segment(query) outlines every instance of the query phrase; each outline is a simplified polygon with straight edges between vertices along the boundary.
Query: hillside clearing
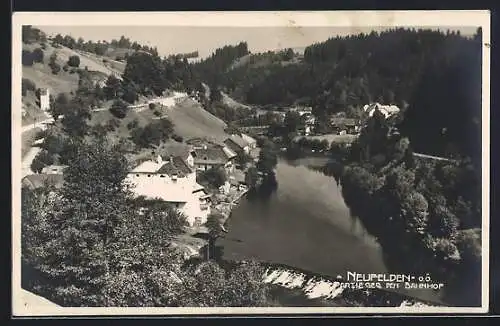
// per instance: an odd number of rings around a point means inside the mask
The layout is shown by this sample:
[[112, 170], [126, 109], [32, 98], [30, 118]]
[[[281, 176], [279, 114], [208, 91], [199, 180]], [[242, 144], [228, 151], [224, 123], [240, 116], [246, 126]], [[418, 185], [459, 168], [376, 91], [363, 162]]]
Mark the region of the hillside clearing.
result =
[[[221, 120], [202, 108], [200, 104], [191, 99], [188, 98], [171, 108], [164, 108], [161, 112], [167, 116], [174, 124], [174, 132], [185, 139], [203, 137], [208, 137], [218, 142], [224, 141], [228, 136], [225, 132], [226, 124]], [[152, 114], [151, 110], [147, 109], [139, 113], [144, 116], [151, 116]]]

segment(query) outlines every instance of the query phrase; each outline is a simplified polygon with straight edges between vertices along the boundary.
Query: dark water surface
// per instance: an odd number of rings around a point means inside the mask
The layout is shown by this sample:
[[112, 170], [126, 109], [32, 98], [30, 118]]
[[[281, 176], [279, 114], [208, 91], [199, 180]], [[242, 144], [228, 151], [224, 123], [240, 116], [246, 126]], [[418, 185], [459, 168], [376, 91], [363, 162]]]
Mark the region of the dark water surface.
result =
[[[219, 240], [218, 245], [223, 247], [224, 259], [232, 260], [253, 259], [290, 266], [335, 278], [338, 274], [345, 278], [347, 271], [362, 273], [382, 273], [387, 272], [381, 248], [375, 238], [369, 234], [358, 220], [350, 215], [349, 208], [345, 205], [340, 188], [332, 178], [310, 168], [311, 165], [322, 166], [327, 162], [327, 158], [307, 158], [289, 162], [280, 159], [276, 171], [278, 189], [267, 198], [243, 198], [238, 206], [233, 211], [232, 216], [227, 223], [229, 231], [225, 238]], [[439, 301], [431, 290], [410, 290], [415, 296], [434, 301]]]

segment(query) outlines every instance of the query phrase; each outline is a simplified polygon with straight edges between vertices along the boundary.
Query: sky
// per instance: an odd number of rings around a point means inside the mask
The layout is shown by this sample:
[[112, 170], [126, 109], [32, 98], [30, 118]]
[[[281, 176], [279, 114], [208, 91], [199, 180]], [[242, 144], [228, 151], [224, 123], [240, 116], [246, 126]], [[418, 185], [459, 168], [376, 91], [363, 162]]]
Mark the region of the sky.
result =
[[[59, 33], [63, 35], [69, 34], [76, 39], [81, 36], [85, 41], [90, 40], [94, 41], [118, 39], [123, 35], [133, 41], [137, 41], [140, 45], [156, 46], [160, 55], [167, 56], [171, 54], [185, 53], [199, 51], [200, 57], [205, 57], [211, 54], [216, 49], [226, 45], [235, 45], [242, 41], [246, 41], [251, 52], [261, 52], [286, 48], [298, 48], [324, 41], [331, 37], [362, 33], [368, 33], [373, 30], [378, 31], [388, 29], [383, 27], [374, 28], [370, 27], [251, 27], [220, 27], [180, 26], [36, 26], [49, 35], [55, 35]], [[440, 30], [460, 30], [462, 35], [474, 35], [476, 27], [447, 27], [439, 26]]]

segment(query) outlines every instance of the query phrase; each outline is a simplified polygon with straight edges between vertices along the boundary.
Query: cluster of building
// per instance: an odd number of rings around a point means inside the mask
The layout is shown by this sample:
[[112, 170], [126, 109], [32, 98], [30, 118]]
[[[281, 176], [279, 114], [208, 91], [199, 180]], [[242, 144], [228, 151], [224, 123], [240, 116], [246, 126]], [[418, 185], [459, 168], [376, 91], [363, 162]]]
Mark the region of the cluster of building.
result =
[[[185, 144], [177, 143], [170, 144], [156, 149], [145, 159], [129, 172], [126, 180], [132, 187], [135, 196], [142, 196], [149, 199], [158, 199], [170, 203], [186, 216], [188, 223], [192, 226], [202, 226], [210, 213], [210, 195], [203, 186], [196, 182], [196, 173], [214, 168], [223, 168], [229, 176], [233, 171], [235, 165], [234, 160], [240, 152], [249, 153], [256, 145], [256, 140], [246, 135], [241, 135], [232, 135], [226, 139], [224, 143], [220, 144], [202, 139], [192, 139]], [[22, 185], [34, 189], [49, 184], [59, 187], [63, 184], [63, 174], [65, 166], [57, 166], [53, 165], [44, 168], [41, 174], [27, 175], [22, 181]]]

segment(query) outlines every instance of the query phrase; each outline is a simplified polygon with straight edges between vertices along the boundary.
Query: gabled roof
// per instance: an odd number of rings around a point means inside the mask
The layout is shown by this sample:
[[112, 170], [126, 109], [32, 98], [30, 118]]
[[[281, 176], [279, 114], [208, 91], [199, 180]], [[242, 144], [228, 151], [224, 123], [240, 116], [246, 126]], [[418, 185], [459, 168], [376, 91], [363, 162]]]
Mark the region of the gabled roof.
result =
[[233, 158], [237, 156], [237, 153], [236, 153], [226, 146], [223, 146], [222, 149], [227, 157], [229, 159]]
[[249, 145], [247, 141], [240, 136], [238, 135], [231, 135], [230, 137], [226, 139], [225, 143], [229, 141], [237, 145], [238, 147], [242, 149]]
[[179, 177], [183, 177], [187, 175], [188, 174], [193, 173], [191, 169], [184, 160], [180, 157], [172, 157], [168, 162], [163, 164], [156, 172], [157, 173], [162, 174], [166, 174], [170, 176], [175, 175]]
[[35, 189], [49, 185], [56, 186], [54, 187], [58, 188], [62, 187], [64, 181], [62, 174], [34, 174], [26, 176], [22, 180], [22, 185], [30, 188]]
[[192, 146], [187, 144], [182, 143], [172, 142], [173, 143], [164, 144], [155, 150], [156, 155], [161, 155], [163, 159], [167, 159], [172, 156], [175, 157], [183, 157], [181, 158], [185, 159], [188, 157], [192, 150]]
[[248, 143], [249, 144], [256, 143], [256, 140], [253, 138], [247, 135], [242, 133], [241, 135], [242, 139]]
[[142, 162], [139, 166], [138, 166], [131, 171], [131, 172], [146, 173], [154, 173], [160, 169], [158, 168], [162, 167], [155, 161], [150, 160]]

